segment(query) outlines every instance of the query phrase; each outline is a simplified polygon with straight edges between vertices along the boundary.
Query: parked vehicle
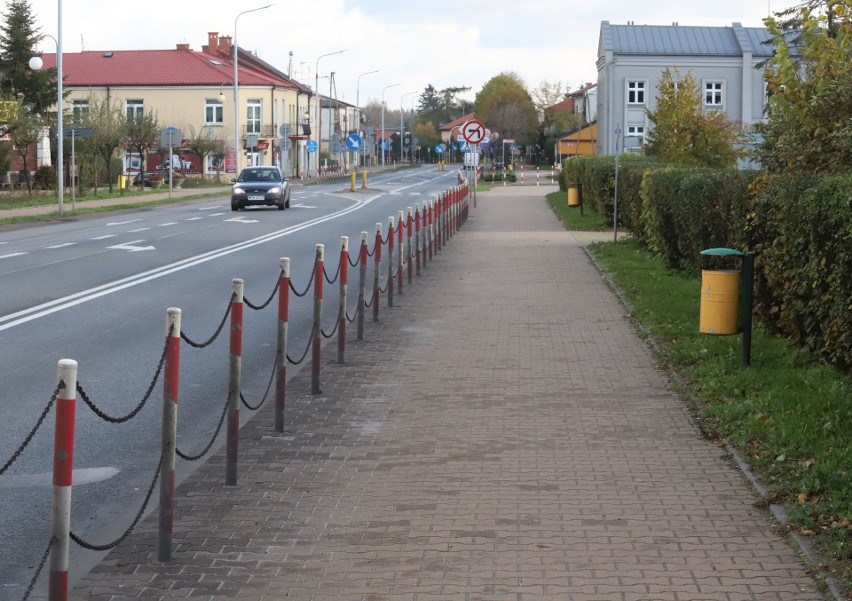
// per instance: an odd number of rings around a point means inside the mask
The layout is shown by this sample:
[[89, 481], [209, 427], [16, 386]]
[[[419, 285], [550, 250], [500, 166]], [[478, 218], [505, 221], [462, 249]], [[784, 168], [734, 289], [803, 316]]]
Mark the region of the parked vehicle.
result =
[[256, 166], [243, 169], [237, 178], [231, 180], [233, 184], [231, 199], [231, 211], [237, 211], [251, 205], [277, 206], [280, 211], [290, 207], [290, 190], [287, 179], [283, 177], [278, 168], [273, 166]]

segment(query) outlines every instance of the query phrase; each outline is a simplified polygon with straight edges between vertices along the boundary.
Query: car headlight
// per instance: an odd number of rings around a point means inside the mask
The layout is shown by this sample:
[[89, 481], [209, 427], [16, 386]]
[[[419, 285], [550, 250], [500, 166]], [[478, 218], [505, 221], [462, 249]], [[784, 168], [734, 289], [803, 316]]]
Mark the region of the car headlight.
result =
[[232, 190], [232, 193], [235, 194], [242, 194], [244, 193], [242, 189], [238, 186], [234, 186]]
[[281, 187], [274, 187], [267, 191], [271, 194], [280, 194], [282, 190]]

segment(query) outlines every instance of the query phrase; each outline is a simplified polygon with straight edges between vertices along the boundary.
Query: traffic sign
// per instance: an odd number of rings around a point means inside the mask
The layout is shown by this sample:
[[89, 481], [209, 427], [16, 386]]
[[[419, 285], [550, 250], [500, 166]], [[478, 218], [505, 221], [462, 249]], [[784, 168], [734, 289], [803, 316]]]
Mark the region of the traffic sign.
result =
[[287, 137], [291, 134], [292, 128], [291, 130], [291, 125], [287, 124], [282, 124], [279, 129], [279, 133], [282, 138]]
[[446, 148], [443, 144], [438, 144], [435, 148], [435, 152], [438, 154], [442, 154], [445, 152]]
[[78, 139], [85, 138], [89, 138], [93, 137], [94, 133], [94, 128], [78, 128], [63, 128], [63, 137], [67, 138], [74, 137]]
[[471, 144], [480, 144], [486, 136], [486, 128], [481, 122], [474, 120], [465, 123], [462, 127], [462, 133], [465, 141]]
[[160, 131], [160, 147], [167, 148], [171, 146], [180, 146], [182, 139], [182, 132], [177, 127], [170, 126]]
[[357, 134], [352, 133], [346, 139], [346, 147], [351, 151], [358, 151], [362, 145], [362, 141], [361, 137]]
[[288, 138], [281, 138], [280, 143], [280, 144], [284, 151], [289, 151], [292, 149], [293, 145], [292, 141]]
[[307, 152], [312, 153], [316, 152], [318, 149], [318, 143], [314, 140], [309, 140], [306, 145], [307, 149]]
[[389, 146], [388, 142], [386, 141], [382, 141], [380, 144], [380, 148], [383, 150], [388, 150]]

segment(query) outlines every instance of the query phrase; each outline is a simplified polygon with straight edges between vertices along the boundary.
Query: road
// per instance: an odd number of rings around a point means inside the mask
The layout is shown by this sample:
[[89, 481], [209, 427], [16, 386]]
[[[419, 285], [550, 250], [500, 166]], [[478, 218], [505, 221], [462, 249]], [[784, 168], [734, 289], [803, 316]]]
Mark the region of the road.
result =
[[[279, 257], [291, 257], [293, 285], [302, 290], [307, 285], [317, 243], [325, 243], [327, 270], [336, 271], [342, 234], [349, 236], [351, 251], [356, 254], [362, 230], [369, 232], [371, 245], [377, 222], [387, 231], [388, 216], [430, 199], [456, 183], [456, 172], [438, 172], [431, 166], [372, 176], [369, 190], [350, 193], [343, 183], [294, 188], [289, 211], [261, 208], [231, 213], [227, 197], [95, 216], [75, 221], [0, 232], [0, 465], [12, 455], [43, 411], [56, 384], [56, 361], [67, 357], [79, 362], [78, 380], [90, 398], [108, 414], [124, 415], [138, 404], [152, 380], [164, 344], [166, 308], [180, 307], [184, 332], [194, 340], [207, 340], [221, 320], [230, 298], [232, 278], [245, 279], [245, 296], [257, 305], [268, 298], [279, 274]], [[71, 529], [86, 540], [102, 545], [124, 531], [138, 509], [155, 471], [159, 455], [162, 392], [159, 384], [138, 416], [124, 425], [106, 424], [78, 400]], [[52, 414], [16, 463], [0, 479], [0, 600], [21, 598], [49, 538], [53, 418]], [[185, 452], [197, 452], [211, 436], [227, 395], [228, 344], [225, 335], [207, 349], [199, 350], [182, 344], [178, 447]], [[257, 313], [246, 308], [244, 331], [242, 389], [252, 404], [262, 397], [274, 364], [277, 315], [273, 307]], [[291, 299], [290, 356], [300, 355], [308, 340], [313, 299]], [[331, 330], [337, 310], [337, 286], [326, 286], [323, 328]], [[72, 544], [72, 580], [98, 558]], [[184, 478], [192, 466], [182, 462], [179, 473]], [[357, 295], [350, 293], [350, 315]]]

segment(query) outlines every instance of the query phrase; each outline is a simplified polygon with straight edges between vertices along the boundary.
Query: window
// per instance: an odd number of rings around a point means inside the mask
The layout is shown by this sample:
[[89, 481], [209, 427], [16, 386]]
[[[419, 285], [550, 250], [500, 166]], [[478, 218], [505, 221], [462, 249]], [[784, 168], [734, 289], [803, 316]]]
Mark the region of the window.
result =
[[247, 103], [247, 117], [246, 134], [255, 134], [259, 135], [261, 133], [262, 111], [262, 105], [260, 100], [249, 100]]
[[707, 106], [723, 106], [723, 82], [713, 81], [706, 81], [704, 84], [704, 104]]
[[627, 81], [627, 100], [628, 104], [637, 105], [645, 105], [645, 81]]
[[72, 121], [75, 125], [81, 123], [89, 111], [89, 104], [88, 100], [73, 100], [72, 103]]
[[224, 105], [217, 100], [213, 100], [207, 99], [205, 102], [205, 124], [209, 125], [222, 124], [224, 123]]
[[128, 99], [125, 103], [126, 117], [128, 122], [143, 118], [144, 106], [143, 100]]
[[644, 134], [645, 130], [644, 126], [627, 126], [627, 137], [635, 137], [644, 138]]

